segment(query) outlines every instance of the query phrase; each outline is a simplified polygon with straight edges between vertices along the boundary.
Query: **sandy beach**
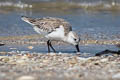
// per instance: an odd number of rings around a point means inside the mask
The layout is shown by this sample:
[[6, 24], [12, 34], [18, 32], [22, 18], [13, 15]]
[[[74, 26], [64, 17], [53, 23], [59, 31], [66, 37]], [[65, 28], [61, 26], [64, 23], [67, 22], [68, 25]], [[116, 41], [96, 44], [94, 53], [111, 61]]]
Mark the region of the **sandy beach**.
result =
[[[120, 80], [120, 24], [120, 0], [0, 0], [0, 80]], [[43, 35], [38, 35], [33, 29], [30, 25], [21, 20], [21, 16], [25, 16], [29, 17], [34, 18], [53, 17], [62, 18], [71, 23], [73, 32], [74, 30], [79, 35], [81, 40], [79, 44], [80, 54], [76, 54], [75, 50], [76, 50], [74, 46], [61, 42], [52, 42], [53, 47], [55, 48], [57, 52], [48, 54], [47, 45], [46, 43], [47, 39], [43, 38]], [[95, 56], [97, 52], [99, 56]], [[100, 53], [105, 54], [100, 56]], [[111, 52], [113, 54], [107, 54]]]
[[[61, 52], [55, 53], [45, 53], [39, 52], [21, 51], [18, 49], [21, 47], [16, 48], [16, 46], [10, 46], [12, 47], [8, 47], [12, 51], [2, 51], [3, 48], [1, 48], [0, 57], [0, 80], [119, 80], [120, 78], [120, 64], [119, 59], [120, 61], [120, 56], [116, 54], [110, 55], [94, 56], [94, 53], [92, 56], [92, 53], [87, 53], [81, 52], [79, 55], [75, 53], [65, 53]], [[38, 35], [37, 35], [33, 37], [31, 36], [24, 36], [20, 38], [21, 37], [1, 37], [0, 39], [2, 44], [0, 47], [5, 46], [5, 49], [7, 46], [14, 45], [18, 45], [22, 47], [23, 46], [26, 44], [30, 44], [29, 45], [25, 47], [29, 49], [27, 50], [31, 50], [34, 49], [34, 46], [28, 46], [30, 45], [34, 45], [39, 44], [39, 46], [43, 45], [46, 46], [45, 43], [45, 41], [40, 41], [42, 40], [38, 39]], [[119, 44], [119, 41], [106, 41], [88, 40], [85, 41], [85, 40], [80, 42], [80, 45], [91, 45], [89, 44], [105, 45], [105, 44], [114, 45]], [[59, 46], [59, 43], [53, 42], [53, 44]], [[65, 45], [65, 44], [60, 42], [60, 44]]]
[[92, 57], [88, 57], [87, 58], [88, 54], [84, 53], [81, 55], [76, 55], [64, 53], [65, 54], [59, 53], [52, 53], [48, 54], [36, 53], [31, 54], [29, 53], [25, 53], [7, 52], [0, 52], [0, 80], [119, 80], [120, 78], [120, 61], [119, 63], [120, 58], [119, 55], [100, 56], [98, 57], [94, 56]]

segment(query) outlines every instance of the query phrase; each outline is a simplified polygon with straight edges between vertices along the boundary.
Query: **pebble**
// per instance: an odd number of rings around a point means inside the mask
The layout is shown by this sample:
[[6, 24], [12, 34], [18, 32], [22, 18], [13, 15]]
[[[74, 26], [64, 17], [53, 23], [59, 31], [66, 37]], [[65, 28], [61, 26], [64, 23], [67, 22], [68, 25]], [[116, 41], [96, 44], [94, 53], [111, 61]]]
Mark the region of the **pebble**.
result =
[[118, 74], [114, 74], [112, 77], [112, 79], [119, 79], [120, 80], [120, 73], [116, 73]]
[[109, 60], [106, 58], [102, 59], [99, 61], [103, 62], [107, 62]]
[[68, 60], [68, 63], [71, 65], [77, 64], [78, 62], [78, 61], [75, 56], [73, 59]]
[[[3, 75], [1, 74], [0, 77], [1, 80], [7, 80], [7, 77], [11, 77], [10, 78], [9, 80], [48, 80], [49, 77], [50, 79], [51, 80], [63, 80], [64, 78], [67, 80], [99, 80], [97, 79], [106, 80], [104, 76], [104, 74], [106, 78], [119, 79], [118, 80], [120, 79], [120, 73], [116, 73], [119, 71], [119, 61], [115, 61], [118, 60], [120, 60], [119, 59], [113, 56], [112, 56], [115, 60], [108, 59], [111, 58], [111, 57], [90, 57], [86, 58], [73, 55], [69, 54], [57, 54], [53, 53], [49, 54], [35, 53], [34, 54], [28, 53], [23, 53], [25, 54], [18, 55], [4, 56], [0, 56], [0, 73], [1, 73], [5, 73]], [[111, 74], [114, 75], [111, 77], [110, 73]], [[5, 79], [1, 79], [3, 78], [5, 78]], [[27, 75], [22, 75], [25, 74]], [[98, 76], [93, 76], [96, 75]], [[110, 74], [108, 74], [109, 72]], [[110, 79], [106, 79], [108, 80]], [[113, 71], [110, 71], [111, 70]], [[88, 76], [85, 76], [86, 75]], [[16, 77], [18, 78], [15, 78]]]
[[32, 76], [26, 75], [27, 76], [22, 76], [17, 78], [16, 80], [38, 80], [36, 78]]
[[0, 77], [5, 77], [7, 75], [4, 73], [0, 73]]
[[0, 59], [0, 61], [7, 62], [9, 61], [9, 58], [4, 56], [1, 56]]
[[22, 57], [21, 55], [21, 59], [26, 60], [30, 59], [28, 57], [28, 55], [23, 55]]
[[49, 63], [51, 61], [47, 60], [43, 60], [43, 63]]
[[9, 49], [15, 50], [18, 48], [11, 48]]
[[9, 58], [3, 58], [2, 61], [7, 62], [9, 61]]
[[25, 60], [19, 60], [15, 61], [19, 64], [23, 64], [22, 65], [26, 64]]
[[28, 46], [28, 49], [33, 49], [35, 47], [31, 46]]

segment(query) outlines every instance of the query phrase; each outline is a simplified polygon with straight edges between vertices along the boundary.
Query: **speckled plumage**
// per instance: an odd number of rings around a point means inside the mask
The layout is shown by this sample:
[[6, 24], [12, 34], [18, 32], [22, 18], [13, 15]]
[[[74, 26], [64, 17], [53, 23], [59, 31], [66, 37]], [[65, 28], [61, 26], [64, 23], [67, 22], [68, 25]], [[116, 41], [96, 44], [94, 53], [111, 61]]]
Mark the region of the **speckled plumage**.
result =
[[65, 19], [58, 18], [48, 17], [42, 18], [38, 18], [34, 19], [26, 17], [22, 17], [23, 20], [27, 22], [27, 21], [30, 21], [28, 23], [32, 24], [33, 26], [37, 27], [43, 31], [46, 32], [50, 33], [55, 30], [57, 29], [55, 28], [59, 28], [61, 24], [64, 28], [65, 35], [66, 35], [70, 32], [68, 31], [72, 31], [72, 28], [70, 24], [68, 24], [70, 23], [64, 20]]
[[44, 38], [45, 36], [48, 40], [47, 42], [48, 48], [48, 52], [50, 52], [50, 46], [51, 48], [54, 52], [56, 52], [54, 48], [52, 46], [51, 41], [54, 40], [61, 41], [59, 40], [66, 42], [70, 44], [75, 45], [76, 48], [78, 52], [80, 52], [79, 48], [78, 44], [79, 45], [80, 38], [79, 37], [73, 30], [72, 32], [72, 28], [69, 22], [65, 21], [64, 19], [51, 17], [41, 18], [34, 18], [36, 19], [26, 17], [22, 17], [22, 20], [32, 25], [34, 30], [38, 33], [44, 35]]

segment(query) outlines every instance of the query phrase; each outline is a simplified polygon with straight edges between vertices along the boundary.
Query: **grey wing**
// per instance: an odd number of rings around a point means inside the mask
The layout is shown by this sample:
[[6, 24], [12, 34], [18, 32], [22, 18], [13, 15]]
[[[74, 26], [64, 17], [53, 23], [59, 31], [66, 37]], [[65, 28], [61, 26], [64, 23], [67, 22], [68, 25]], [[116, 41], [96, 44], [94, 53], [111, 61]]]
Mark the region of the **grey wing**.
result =
[[44, 30], [46, 32], [50, 33], [54, 31], [58, 28], [60, 27], [61, 24], [64, 28], [65, 34], [66, 35], [70, 32], [68, 31], [72, 31], [72, 29], [71, 25], [67, 22], [53, 21], [37, 21], [39, 22], [35, 22], [35, 26], [36, 26], [42, 30]]
[[36, 27], [40, 29], [41, 31], [50, 33], [51, 32], [57, 30], [55, 29], [60, 27], [60, 25], [64, 25], [63, 26], [65, 30], [65, 34], [67, 34], [70, 30], [71, 32], [72, 28], [70, 24], [66, 21], [64, 19], [58, 18], [54, 18], [50, 17], [46, 18], [38, 18], [34, 19], [26, 17], [22, 17], [22, 21], [23, 20], [28, 23], [32, 25], [34, 26], [32, 27]]
[[50, 21], [38, 21], [33, 23], [34, 26], [39, 28], [41, 30], [45, 32], [48, 32], [49, 33], [56, 30], [56, 28], [60, 28], [59, 27], [58, 23]]
[[56, 28], [57, 28], [55, 24], [56, 23], [46, 18], [40, 18], [32, 19], [34, 18], [24, 17], [23, 15], [22, 20], [30, 24], [34, 27], [38, 27], [36, 28], [40, 29], [40, 31], [46, 32], [50, 32], [54, 30]]

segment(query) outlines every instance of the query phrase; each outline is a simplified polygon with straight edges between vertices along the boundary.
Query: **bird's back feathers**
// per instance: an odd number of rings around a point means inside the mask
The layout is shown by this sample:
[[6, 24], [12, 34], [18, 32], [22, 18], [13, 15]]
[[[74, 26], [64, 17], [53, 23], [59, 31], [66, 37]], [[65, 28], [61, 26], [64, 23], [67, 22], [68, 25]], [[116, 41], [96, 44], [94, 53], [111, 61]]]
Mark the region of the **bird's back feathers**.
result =
[[70, 23], [64, 20], [65, 19], [57, 18], [49, 17], [41, 18], [37, 18], [35, 19], [23, 16], [22, 19], [24, 21], [30, 24], [34, 27], [37, 27], [43, 31], [46, 32], [50, 33], [51, 32], [55, 30], [57, 29], [55, 28], [59, 28], [61, 24], [64, 28], [65, 34], [66, 35], [70, 32], [68, 31], [72, 31], [72, 28], [70, 24], [68, 24]]

